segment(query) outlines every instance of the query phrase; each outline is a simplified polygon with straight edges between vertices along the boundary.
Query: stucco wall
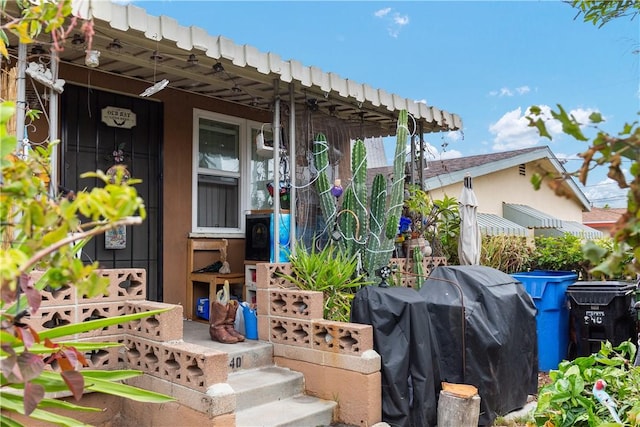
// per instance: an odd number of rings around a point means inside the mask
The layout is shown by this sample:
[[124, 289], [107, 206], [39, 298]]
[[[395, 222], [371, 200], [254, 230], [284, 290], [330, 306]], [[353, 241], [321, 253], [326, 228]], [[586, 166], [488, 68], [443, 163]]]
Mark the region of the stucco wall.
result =
[[[576, 201], [557, 196], [545, 183], [537, 192], [533, 187], [530, 181], [534, 166], [527, 163], [525, 176], [520, 175], [518, 166], [477, 177], [473, 177], [473, 188], [479, 203], [478, 212], [495, 214], [503, 217], [502, 207], [503, 202], [528, 205], [538, 210], [563, 220], [582, 222], [582, 205]], [[462, 190], [463, 182], [429, 191], [434, 200], [442, 199], [445, 194], [451, 197], [459, 198]]]

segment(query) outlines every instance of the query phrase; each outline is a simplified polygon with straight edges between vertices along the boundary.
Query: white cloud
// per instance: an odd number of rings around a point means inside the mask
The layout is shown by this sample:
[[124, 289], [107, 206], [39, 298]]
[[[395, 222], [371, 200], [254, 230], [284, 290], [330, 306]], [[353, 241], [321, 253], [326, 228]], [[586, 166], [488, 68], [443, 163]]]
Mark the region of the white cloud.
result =
[[[525, 148], [533, 146], [539, 143], [544, 138], [540, 137], [536, 129], [528, 126], [529, 122], [526, 117], [531, 113], [528, 109], [523, 115], [521, 108], [518, 108], [504, 114], [497, 122], [493, 123], [489, 126], [489, 131], [495, 135], [492, 148], [496, 151], [512, 150]], [[547, 130], [553, 139], [562, 134], [562, 126], [560, 122], [552, 118], [550, 113], [551, 109], [549, 106], [541, 105], [541, 117], [545, 122]], [[568, 112], [569, 115], [573, 115], [578, 122], [582, 124], [588, 123], [588, 116], [597, 110], [591, 109], [578, 108]]]
[[387, 15], [391, 10], [391, 8], [390, 7], [386, 7], [388, 8], [381, 9], [375, 12], [374, 11], [374, 16], [379, 17], [383, 17]]
[[511, 97], [515, 95], [524, 95], [530, 92], [531, 90], [528, 86], [524, 85], [524, 86], [517, 87], [513, 89], [507, 87], [503, 87], [498, 90], [493, 90], [489, 92], [489, 95], [493, 97], [497, 96], [500, 97]]
[[[607, 178], [594, 185], [588, 186], [586, 188], [581, 186], [585, 195], [594, 206], [599, 207], [608, 206], [614, 208], [622, 208], [626, 207], [626, 201], [628, 190], [620, 189], [615, 181]], [[626, 170], [625, 175], [629, 175]]]
[[528, 127], [528, 121], [522, 113], [521, 108], [505, 113], [497, 122], [489, 125], [489, 131], [495, 136], [492, 148], [497, 151], [511, 150], [524, 148], [536, 145], [540, 138], [537, 132], [534, 128]]
[[462, 140], [464, 139], [464, 135], [463, 132], [458, 130], [459, 131], [451, 131], [446, 134], [445, 138], [446, 138], [455, 142], [456, 141]]
[[462, 153], [460, 151], [456, 150], [448, 150], [450, 151], [445, 151], [441, 153], [440, 154], [440, 158], [443, 159], [450, 159], [462, 157]]
[[398, 37], [401, 30], [404, 26], [408, 25], [410, 20], [408, 15], [395, 12], [392, 13], [392, 8], [385, 8], [377, 10], [373, 15], [378, 18], [384, 19], [387, 23], [387, 30], [390, 36], [394, 38]]
[[399, 26], [403, 26], [408, 25], [409, 21], [409, 19], [408, 15], [401, 15], [397, 13], [395, 13], [393, 18], [393, 22], [397, 25]]

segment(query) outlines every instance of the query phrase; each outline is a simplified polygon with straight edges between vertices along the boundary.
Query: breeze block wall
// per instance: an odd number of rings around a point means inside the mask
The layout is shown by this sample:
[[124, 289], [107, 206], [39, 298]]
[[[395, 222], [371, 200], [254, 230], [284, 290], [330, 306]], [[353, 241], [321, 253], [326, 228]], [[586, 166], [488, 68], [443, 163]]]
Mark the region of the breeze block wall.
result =
[[278, 272], [290, 273], [290, 263], [273, 264], [261, 263], [256, 265], [258, 320], [259, 339], [273, 343], [274, 364], [304, 373], [306, 393], [328, 400], [333, 400], [338, 403], [336, 419], [349, 425], [369, 426], [379, 422], [382, 416], [381, 399], [381, 362], [379, 354], [373, 350], [373, 328], [369, 325], [323, 320], [323, 296], [321, 292], [299, 290], [289, 282], [279, 277]]
[[[388, 281], [395, 280], [393, 283], [397, 283], [401, 286], [416, 289], [417, 274], [415, 272], [413, 257], [406, 257], [404, 258], [392, 258], [390, 262], [392, 269], [395, 273]], [[447, 266], [447, 259], [444, 257], [423, 257], [422, 264], [423, 273], [422, 276], [426, 278], [433, 270], [439, 266]]]
[[[66, 285], [54, 290], [47, 287], [42, 291], [42, 305], [37, 314], [28, 318], [27, 323], [38, 332], [58, 326], [103, 318], [162, 309], [167, 311], [130, 322], [80, 334], [65, 340], [71, 341], [116, 342], [123, 345], [85, 353], [88, 364], [87, 369], [135, 369], [143, 371], [145, 375], [127, 380], [130, 384], [173, 396], [178, 400], [174, 403], [164, 404], [196, 424], [219, 425], [231, 426], [235, 424], [235, 396], [226, 387], [228, 368], [228, 355], [220, 351], [183, 341], [183, 306], [146, 300], [146, 273], [144, 269], [124, 268], [96, 270], [98, 274], [108, 279], [109, 283], [106, 294], [90, 298], [77, 294], [75, 286]], [[118, 415], [127, 421], [128, 425], [150, 426], [155, 425], [144, 415], [157, 410], [155, 405], [127, 402], [122, 403], [123, 412]], [[45, 273], [34, 270], [31, 275], [36, 282]]]

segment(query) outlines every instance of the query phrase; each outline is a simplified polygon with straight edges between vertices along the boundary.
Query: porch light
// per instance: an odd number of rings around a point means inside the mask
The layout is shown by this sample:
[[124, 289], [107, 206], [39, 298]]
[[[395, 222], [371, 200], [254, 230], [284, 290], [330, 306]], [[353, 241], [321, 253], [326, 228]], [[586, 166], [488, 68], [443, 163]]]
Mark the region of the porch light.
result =
[[225, 70], [223, 66], [220, 62], [218, 62], [214, 64], [212, 68], [215, 73], [217, 73], [224, 72]]
[[107, 45], [107, 49], [110, 50], [112, 50], [118, 52], [122, 49], [122, 45], [119, 39], [115, 38], [114, 40]]
[[35, 44], [31, 50], [31, 55], [37, 56], [42, 55], [46, 53], [44, 49], [41, 44]]
[[74, 46], [84, 45], [83, 44], [85, 43], [85, 39], [82, 35], [75, 33], [71, 42]]
[[155, 62], [163, 60], [164, 58], [160, 55], [158, 50], [154, 50], [151, 56], [150, 55], [150, 59], [154, 61]]

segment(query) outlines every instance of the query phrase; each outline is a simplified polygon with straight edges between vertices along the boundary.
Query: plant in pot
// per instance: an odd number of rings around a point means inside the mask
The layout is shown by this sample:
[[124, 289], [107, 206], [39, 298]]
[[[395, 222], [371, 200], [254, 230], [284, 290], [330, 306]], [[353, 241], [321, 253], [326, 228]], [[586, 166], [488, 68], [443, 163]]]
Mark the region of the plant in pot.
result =
[[418, 248], [423, 256], [429, 256], [433, 253], [427, 237], [428, 230], [432, 229], [438, 212], [438, 206], [433, 203], [427, 192], [422, 189], [417, 185], [408, 185], [406, 194], [408, 194], [404, 202], [403, 210], [403, 214], [400, 221], [400, 240], [403, 244], [404, 249], [404, 253], [408, 256], [413, 253], [415, 248]]

